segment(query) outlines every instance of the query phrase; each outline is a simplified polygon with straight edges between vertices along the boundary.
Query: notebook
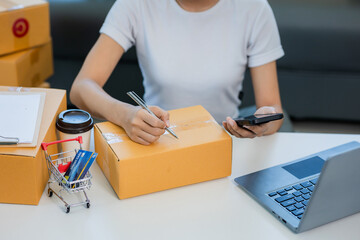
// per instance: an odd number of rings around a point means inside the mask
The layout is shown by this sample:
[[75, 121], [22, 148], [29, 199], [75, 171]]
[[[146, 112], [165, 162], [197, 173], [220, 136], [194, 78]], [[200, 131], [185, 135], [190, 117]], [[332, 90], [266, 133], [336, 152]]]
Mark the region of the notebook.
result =
[[277, 219], [295, 233], [300, 233], [356, 213], [360, 211], [360, 176], [359, 172], [360, 166], [360, 142], [353, 141], [288, 163], [276, 166], [235, 178], [236, 184], [267, 210]]

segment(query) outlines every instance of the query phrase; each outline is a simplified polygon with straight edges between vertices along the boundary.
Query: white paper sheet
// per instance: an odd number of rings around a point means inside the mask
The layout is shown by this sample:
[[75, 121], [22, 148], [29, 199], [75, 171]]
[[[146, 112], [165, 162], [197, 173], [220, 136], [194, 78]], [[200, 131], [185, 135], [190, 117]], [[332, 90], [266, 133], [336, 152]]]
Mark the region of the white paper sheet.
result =
[[37, 125], [37, 121], [41, 121], [42, 111], [39, 120], [39, 111], [43, 110], [41, 106], [43, 94], [2, 94], [0, 91], [0, 136], [9, 137], [14, 137], [19, 138], [19, 143], [33, 143], [34, 137], [37, 139], [38, 132]]

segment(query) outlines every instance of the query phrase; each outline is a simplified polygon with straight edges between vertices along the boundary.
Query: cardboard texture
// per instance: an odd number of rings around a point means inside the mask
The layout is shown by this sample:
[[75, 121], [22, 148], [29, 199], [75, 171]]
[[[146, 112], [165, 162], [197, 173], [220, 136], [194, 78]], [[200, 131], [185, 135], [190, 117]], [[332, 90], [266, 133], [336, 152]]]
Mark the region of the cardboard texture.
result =
[[40, 0], [0, 0], [0, 55], [8, 54], [17, 51], [44, 44], [50, 41], [49, 5], [46, 1]]
[[128, 138], [124, 130], [120, 127], [109, 122], [105, 122], [96, 124], [94, 133], [95, 143], [95, 150], [98, 154], [97, 160], [98, 164], [120, 199], [122, 199], [205, 181], [225, 177], [231, 175], [232, 147], [232, 142], [231, 138], [225, 131], [202, 106], [191, 107], [169, 111], [172, 128], [179, 138], [178, 140], [166, 132], [159, 140], [149, 146], [145, 146], [134, 142]]
[[1, 74], [0, 85], [9, 86], [36, 87], [40, 85], [50, 77], [53, 73], [53, 66], [52, 45], [50, 41], [47, 44], [32, 48], [26, 50], [11, 54], [0, 57], [0, 72]]
[[41, 88], [50, 88], [51, 86], [49, 82], [44, 82], [40, 84], [34, 87]]
[[[41, 197], [49, 177], [44, 153], [40, 145], [43, 142], [55, 141], [57, 138], [55, 124], [57, 115], [62, 111], [66, 110], [66, 91], [64, 90], [33, 88], [27, 89], [33, 92], [46, 92], [44, 111], [43, 112], [41, 126], [38, 139], [37, 146], [32, 148], [8, 147], [0, 147], [0, 202], [3, 203], [30, 204], [37, 205]], [[49, 153], [52, 154], [58, 152], [57, 146], [55, 144], [53, 147], [49, 147]], [[0, 86], [0, 91], [8, 91], [11, 87]]]

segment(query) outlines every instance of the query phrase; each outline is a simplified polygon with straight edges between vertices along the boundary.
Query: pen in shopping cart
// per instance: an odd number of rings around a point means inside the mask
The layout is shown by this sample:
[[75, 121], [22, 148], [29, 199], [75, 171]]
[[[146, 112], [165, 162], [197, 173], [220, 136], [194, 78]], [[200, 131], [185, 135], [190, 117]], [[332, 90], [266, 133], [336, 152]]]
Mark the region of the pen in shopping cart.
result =
[[[129, 91], [131, 92], [127, 92], [127, 95], [131, 97], [136, 103], [144, 109], [146, 110], [152, 115], [156, 117], [157, 117], [147, 106], [145, 102], [133, 91]], [[170, 128], [166, 127], [165, 130], [167, 131], [176, 138], [178, 139], [178, 137]]]

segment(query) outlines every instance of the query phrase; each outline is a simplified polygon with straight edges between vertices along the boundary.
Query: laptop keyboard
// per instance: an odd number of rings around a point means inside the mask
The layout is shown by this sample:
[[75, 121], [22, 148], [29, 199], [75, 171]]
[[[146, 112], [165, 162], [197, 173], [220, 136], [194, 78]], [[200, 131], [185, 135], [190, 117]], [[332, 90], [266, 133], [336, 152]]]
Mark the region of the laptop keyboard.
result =
[[269, 193], [268, 196], [272, 198], [284, 208], [295, 216], [299, 219], [301, 219], [313, 191], [318, 178], [315, 178], [308, 181], [301, 182], [301, 183], [286, 187], [282, 189]]

